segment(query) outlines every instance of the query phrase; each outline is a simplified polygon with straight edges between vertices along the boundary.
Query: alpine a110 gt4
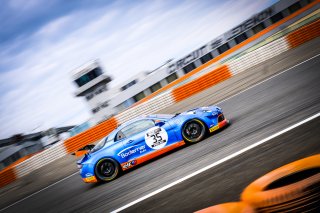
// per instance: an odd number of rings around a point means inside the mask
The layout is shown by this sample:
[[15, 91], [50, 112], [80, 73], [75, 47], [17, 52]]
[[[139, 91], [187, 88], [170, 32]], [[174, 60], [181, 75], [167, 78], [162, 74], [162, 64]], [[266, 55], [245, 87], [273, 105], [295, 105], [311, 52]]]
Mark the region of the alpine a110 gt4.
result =
[[143, 116], [134, 119], [122, 124], [99, 142], [80, 160], [77, 163], [80, 170], [80, 174], [84, 182], [110, 181], [116, 178], [120, 171], [124, 171], [169, 151], [184, 145], [198, 142], [204, 139], [208, 134], [218, 130], [228, 125], [229, 121], [224, 116], [221, 108], [214, 106], [197, 108], [173, 115], [169, 114], [163, 114]]

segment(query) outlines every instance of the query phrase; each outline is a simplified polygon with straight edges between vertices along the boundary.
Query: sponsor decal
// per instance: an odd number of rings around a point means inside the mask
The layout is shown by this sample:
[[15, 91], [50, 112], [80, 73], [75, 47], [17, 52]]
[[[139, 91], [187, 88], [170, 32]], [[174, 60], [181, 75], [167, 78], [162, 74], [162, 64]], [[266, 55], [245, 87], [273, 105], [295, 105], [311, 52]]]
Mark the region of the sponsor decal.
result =
[[168, 140], [168, 135], [165, 129], [161, 127], [153, 127], [147, 131], [145, 135], [145, 139], [146, 143], [150, 148], [158, 150], [159, 149], [163, 148], [166, 144]]
[[209, 129], [210, 133], [215, 131], [219, 129], [219, 125], [215, 125], [217, 126], [214, 126]]
[[274, 8], [270, 7], [252, 17], [236, 27], [227, 33], [226, 32], [227, 40], [228, 40], [235, 37], [240, 34], [250, 29], [256, 25], [260, 23], [264, 20], [271, 16], [273, 12], [273, 9]]
[[85, 175], [86, 177], [90, 177], [94, 175], [90, 173], [86, 173]]
[[206, 45], [204, 45], [183, 58], [179, 60], [174, 64], [169, 65], [168, 70], [169, 73], [171, 73], [178, 69], [182, 68], [187, 65], [191, 62], [202, 56], [208, 52], [208, 49]]
[[124, 168], [122, 169], [128, 169], [136, 165], [137, 163], [137, 161], [135, 160], [134, 160], [124, 163], [122, 167]]
[[108, 90], [107, 86], [106, 85], [102, 85], [98, 87], [93, 91], [89, 93], [85, 96], [88, 101], [90, 100], [97, 95], [98, 95]]
[[109, 105], [108, 101], [106, 101], [104, 102], [100, 104], [98, 104], [100, 105], [92, 109], [92, 112], [95, 113], [99, 112], [100, 110], [109, 106]]
[[146, 151], [145, 147], [146, 149], [145, 145], [134, 145], [136, 146], [132, 146], [128, 147], [120, 152], [119, 151], [118, 156], [122, 157], [123, 158], [127, 157], [138, 152], [138, 153], [142, 153]]

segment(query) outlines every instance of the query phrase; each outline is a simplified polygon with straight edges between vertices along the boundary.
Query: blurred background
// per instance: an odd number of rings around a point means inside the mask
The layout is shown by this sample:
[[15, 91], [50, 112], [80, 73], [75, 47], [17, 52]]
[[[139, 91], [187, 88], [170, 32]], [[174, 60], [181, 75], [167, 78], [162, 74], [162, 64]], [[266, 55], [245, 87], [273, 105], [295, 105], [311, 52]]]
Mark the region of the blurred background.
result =
[[[141, 114], [164, 113], [175, 113], [195, 107], [221, 103], [230, 98], [230, 102], [223, 107], [235, 125], [217, 139], [228, 143], [230, 150], [238, 150], [277, 131], [318, 112], [319, 108], [319, 74], [315, 71], [319, 61], [319, 0], [298, 0], [220, 1], [216, 0], [146, 1], [117, 0], [113, 1], [88, 0], [68, 1], [56, 0], [48, 2], [37, 0], [4, 0], [0, 9], [0, 172], [0, 196], [7, 197], [3, 205], [13, 204], [18, 199], [13, 197], [17, 188], [20, 199], [76, 172], [75, 158], [69, 155], [88, 144], [95, 143], [110, 132], [115, 126]], [[293, 76], [281, 79], [246, 95], [233, 97], [241, 92], [307, 60], [309, 65], [304, 67]], [[256, 162], [269, 162], [267, 168], [273, 169], [279, 165], [320, 152], [313, 138], [310, 146], [299, 154], [298, 142], [294, 145], [297, 155], [284, 157], [278, 152], [279, 164], [275, 164], [264, 156]], [[210, 153], [197, 154], [196, 149], [210, 150], [218, 156], [225, 156], [227, 152], [219, 144], [212, 146], [207, 144], [202, 148], [194, 148], [194, 169], [215, 159]], [[304, 132], [310, 137], [315, 134], [315, 123]], [[182, 165], [186, 163], [180, 155], [168, 158], [175, 159]], [[116, 201], [108, 210], [121, 206]], [[178, 174], [187, 174], [189, 170], [184, 168]], [[38, 186], [28, 185], [32, 181], [39, 182]], [[176, 169], [169, 166], [165, 171], [170, 172]], [[255, 177], [262, 174], [255, 171], [251, 173]], [[125, 199], [131, 201], [135, 195]], [[120, 186], [126, 181], [120, 179]], [[30, 176], [40, 178], [35, 181]], [[76, 184], [77, 190], [82, 186]], [[86, 200], [89, 195], [84, 193]]]

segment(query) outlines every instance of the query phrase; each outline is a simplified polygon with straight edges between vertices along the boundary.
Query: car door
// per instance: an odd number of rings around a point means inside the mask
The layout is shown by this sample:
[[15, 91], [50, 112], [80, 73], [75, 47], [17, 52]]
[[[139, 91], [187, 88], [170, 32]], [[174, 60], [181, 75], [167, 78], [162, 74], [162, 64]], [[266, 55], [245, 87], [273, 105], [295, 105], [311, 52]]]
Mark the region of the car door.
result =
[[[121, 129], [116, 136], [116, 140], [122, 140], [122, 142], [124, 149], [119, 152], [118, 156], [121, 160], [121, 162], [125, 162], [127, 163], [129, 162], [133, 163], [134, 164], [136, 162], [131, 162], [132, 161], [140, 157], [148, 154], [153, 151], [145, 142], [144, 135], [145, 137], [145, 132], [149, 129], [154, 127], [155, 125], [153, 121], [153, 120], [144, 119], [132, 123]], [[129, 165], [124, 166], [127, 167], [131, 165]]]
[[[154, 118], [155, 126], [159, 128], [155, 133], [156, 139], [158, 140], [162, 140], [162, 142], [165, 142], [165, 145], [161, 144], [160, 146], [156, 147], [156, 149], [163, 148], [171, 145], [180, 141], [176, 134], [176, 129], [175, 131], [173, 124], [172, 126], [170, 122], [168, 122], [168, 119], [164, 119], [159, 118], [155, 119]], [[167, 141], [164, 141], [163, 139], [165, 139], [167, 138]], [[155, 141], [154, 139], [154, 143], [158, 143]]]
[[138, 163], [145, 161], [149, 159], [153, 158], [152, 153], [159, 151], [165, 147], [177, 142], [177, 138], [170, 124], [164, 121], [156, 121], [152, 119], [144, 119], [135, 122], [123, 128], [121, 131], [124, 138], [123, 143], [126, 148], [119, 154], [120, 157], [125, 158], [125, 167], [130, 167], [139, 161]]

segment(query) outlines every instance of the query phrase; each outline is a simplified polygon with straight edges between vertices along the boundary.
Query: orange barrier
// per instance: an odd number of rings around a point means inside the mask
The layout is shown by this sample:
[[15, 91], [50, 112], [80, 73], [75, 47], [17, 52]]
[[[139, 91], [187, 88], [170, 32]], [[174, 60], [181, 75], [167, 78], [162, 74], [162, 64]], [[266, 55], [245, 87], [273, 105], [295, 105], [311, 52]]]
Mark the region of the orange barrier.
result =
[[243, 202], [229, 202], [231, 203], [226, 203], [213, 206], [194, 212], [196, 213], [253, 213], [255, 212], [253, 208], [249, 205]]
[[237, 202], [225, 203], [213, 206], [198, 211], [195, 213], [237, 213], [266, 212], [270, 213], [275, 212], [319, 212], [320, 208], [319, 204], [320, 198], [320, 153], [288, 164], [272, 171], [258, 179], [245, 188], [241, 196], [242, 202]]
[[118, 124], [117, 120], [113, 117], [109, 119], [85, 131], [64, 141], [64, 144], [66, 148], [67, 153], [71, 153], [91, 143], [93, 143], [109, 134], [112, 131], [116, 128]]
[[320, 199], [320, 194], [319, 190], [320, 182], [320, 154], [296, 161], [279, 168], [263, 176], [252, 183], [244, 190], [241, 196], [242, 201], [246, 202], [258, 209], [269, 212], [284, 211], [288, 212], [290, 210], [296, 209], [297, 212], [303, 212], [314, 207], [308, 205]]
[[0, 172], [0, 188], [12, 182], [17, 179], [16, 175], [14, 171], [14, 167], [9, 167], [11, 168], [6, 168]]
[[232, 75], [227, 65], [224, 65], [196, 79], [177, 88], [175, 88], [172, 92], [175, 102], [178, 102], [183, 100], [191, 96], [215, 85], [222, 81], [223, 81], [231, 77]]
[[320, 36], [320, 20], [318, 20], [293, 32], [288, 35], [287, 36], [287, 41], [288, 41], [291, 48], [297, 47], [298, 46], [308, 41], [318, 37]]
[[5, 170], [0, 171], [0, 188], [12, 182], [17, 179], [16, 175], [14, 171], [14, 166], [28, 159], [34, 155], [35, 155], [40, 152], [38, 152], [36, 153], [30, 154], [23, 157], [14, 162], [4, 169]]

